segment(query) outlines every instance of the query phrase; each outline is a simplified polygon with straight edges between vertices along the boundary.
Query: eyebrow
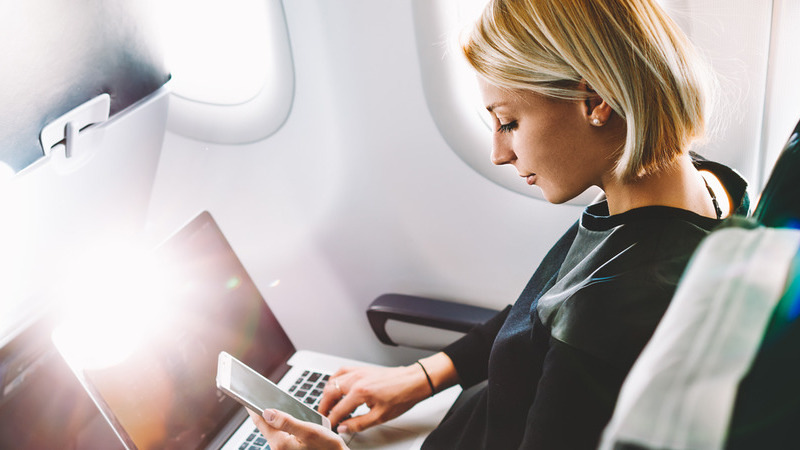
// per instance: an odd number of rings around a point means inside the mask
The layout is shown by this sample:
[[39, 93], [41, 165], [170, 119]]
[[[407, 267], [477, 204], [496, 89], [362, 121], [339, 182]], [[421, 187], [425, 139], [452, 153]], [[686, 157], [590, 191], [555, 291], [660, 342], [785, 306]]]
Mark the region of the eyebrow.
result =
[[505, 106], [505, 102], [501, 102], [503, 101], [495, 103], [494, 103], [490, 105], [486, 106], [486, 110], [490, 112], [491, 112], [498, 107]]

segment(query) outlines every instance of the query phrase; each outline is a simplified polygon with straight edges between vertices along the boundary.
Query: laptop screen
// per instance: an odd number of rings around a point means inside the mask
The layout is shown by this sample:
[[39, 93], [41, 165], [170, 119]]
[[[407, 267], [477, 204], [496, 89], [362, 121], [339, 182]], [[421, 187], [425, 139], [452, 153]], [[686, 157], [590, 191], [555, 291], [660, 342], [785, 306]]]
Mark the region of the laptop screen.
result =
[[164, 326], [124, 360], [110, 367], [82, 371], [83, 382], [109, 420], [125, 440], [130, 440], [138, 449], [163, 448], [198, 448], [210, 441], [242, 406], [217, 391], [215, 381], [218, 353], [225, 350], [277, 383], [286, 369], [286, 361], [296, 350], [268, 307], [209, 213], [203, 212], [157, 250], [158, 257], [172, 267], [170, 279], [171, 288], [178, 293], [171, 298], [173, 313]]

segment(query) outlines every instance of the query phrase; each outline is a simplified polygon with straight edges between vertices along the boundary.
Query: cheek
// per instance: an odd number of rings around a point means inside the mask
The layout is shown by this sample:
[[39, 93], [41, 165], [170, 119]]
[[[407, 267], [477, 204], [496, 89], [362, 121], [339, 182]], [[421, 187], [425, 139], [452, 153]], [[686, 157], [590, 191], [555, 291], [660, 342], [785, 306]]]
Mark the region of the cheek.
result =
[[558, 171], [562, 165], [569, 164], [571, 149], [562, 135], [551, 133], [546, 129], [534, 129], [518, 135], [515, 138], [514, 147], [516, 152], [520, 158], [525, 160], [532, 165], [531, 169], [539, 173]]
[[518, 156], [522, 158], [535, 161], [545, 147], [544, 146], [540, 135], [535, 130], [525, 129], [527, 130], [515, 133], [513, 141], [513, 147]]

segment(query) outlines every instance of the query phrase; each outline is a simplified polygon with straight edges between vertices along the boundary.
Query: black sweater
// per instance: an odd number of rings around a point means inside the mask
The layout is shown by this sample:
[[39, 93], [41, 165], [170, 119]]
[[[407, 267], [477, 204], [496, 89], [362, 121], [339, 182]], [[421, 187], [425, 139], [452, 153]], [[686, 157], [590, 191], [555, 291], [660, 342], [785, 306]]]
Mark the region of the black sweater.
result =
[[[467, 388], [488, 378], [487, 386], [449, 414], [422, 446], [426, 449], [595, 449], [603, 429], [611, 416], [622, 382], [665, 311], [688, 260], [698, 244], [719, 222], [684, 210], [658, 206], [640, 208], [609, 217], [605, 201], [586, 208], [581, 219], [566, 232], [548, 253], [514, 305], [508, 307], [487, 323], [477, 327], [444, 350], [454, 363], [463, 387]], [[740, 213], [748, 207], [743, 181], [728, 169], [712, 163], [710, 167], [723, 181]], [[732, 178], [733, 189], [725, 182]]]

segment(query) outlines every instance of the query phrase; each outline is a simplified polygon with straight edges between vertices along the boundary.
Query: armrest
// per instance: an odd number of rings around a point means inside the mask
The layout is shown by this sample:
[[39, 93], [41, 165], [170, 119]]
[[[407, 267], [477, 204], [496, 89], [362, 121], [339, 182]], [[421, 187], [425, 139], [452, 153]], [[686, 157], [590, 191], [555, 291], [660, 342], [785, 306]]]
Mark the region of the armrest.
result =
[[[474, 326], [485, 322], [498, 313], [498, 310], [446, 301], [400, 294], [384, 294], [375, 299], [370, 305], [367, 311], [367, 316], [374, 333], [382, 343], [393, 346], [400, 345], [390, 337], [390, 327], [396, 331], [398, 323], [409, 324], [405, 327], [413, 330], [413, 338], [411, 343], [401, 343], [406, 346], [429, 349], [438, 349], [451, 342], [470, 330]], [[425, 337], [430, 339], [425, 342], [421, 342]]]

